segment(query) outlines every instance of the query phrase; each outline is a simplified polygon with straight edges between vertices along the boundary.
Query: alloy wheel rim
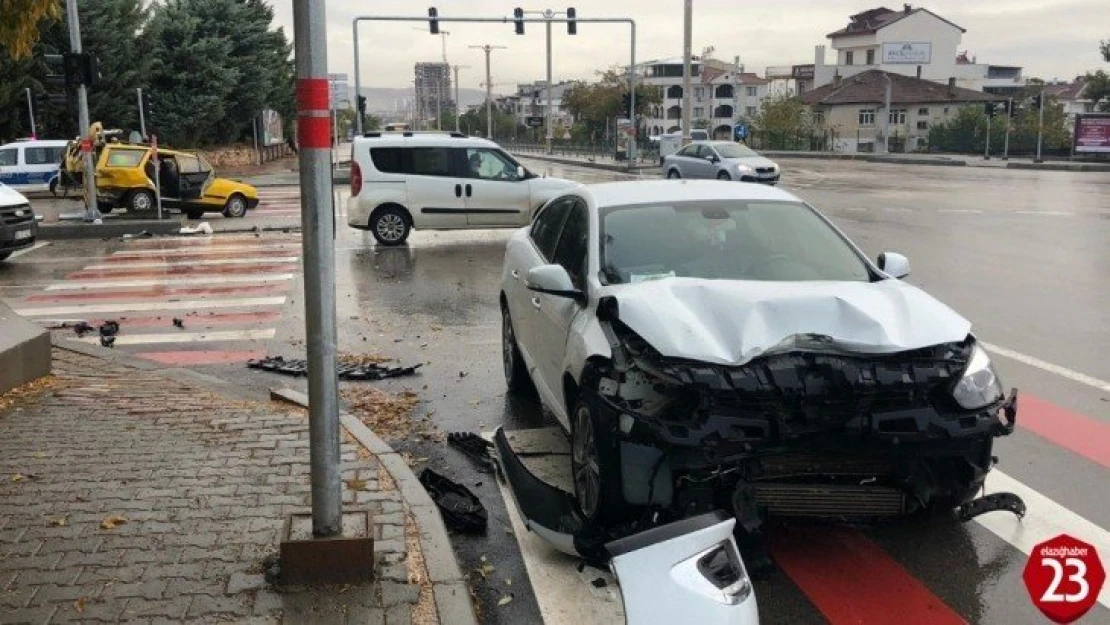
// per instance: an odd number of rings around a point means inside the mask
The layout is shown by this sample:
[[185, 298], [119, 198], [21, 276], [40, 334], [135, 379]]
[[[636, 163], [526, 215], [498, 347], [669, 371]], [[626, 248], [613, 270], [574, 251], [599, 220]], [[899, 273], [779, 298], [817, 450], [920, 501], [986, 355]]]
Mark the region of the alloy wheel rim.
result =
[[145, 193], [140, 193], [136, 195], [133, 205], [137, 210], [141, 211], [149, 209], [151, 204], [149, 196]]
[[513, 333], [510, 319], [506, 310], [502, 315], [503, 330], [502, 335], [502, 339], [503, 362], [504, 372], [507, 380], [511, 378], [514, 364], [513, 359]]
[[378, 220], [377, 229], [378, 234], [384, 239], [388, 241], [395, 241], [400, 239], [404, 230], [404, 222], [398, 215], [392, 214], [388, 214], [383, 216]]
[[234, 198], [229, 206], [229, 213], [235, 216], [237, 216], [245, 212], [244, 204], [242, 200], [238, 198]]
[[595, 437], [588, 407], [581, 406], [575, 416], [575, 425], [572, 452], [575, 490], [578, 501], [583, 513], [588, 517], [593, 517], [597, 512], [600, 494], [600, 475], [599, 464], [596, 452]]

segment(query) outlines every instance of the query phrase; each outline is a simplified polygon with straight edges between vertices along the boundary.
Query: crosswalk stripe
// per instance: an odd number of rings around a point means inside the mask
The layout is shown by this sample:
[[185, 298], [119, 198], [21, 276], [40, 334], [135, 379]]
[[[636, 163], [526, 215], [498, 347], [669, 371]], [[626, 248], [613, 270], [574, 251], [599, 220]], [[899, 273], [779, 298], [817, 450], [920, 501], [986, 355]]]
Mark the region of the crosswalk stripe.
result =
[[120, 303], [18, 308], [13, 310], [18, 314], [29, 317], [100, 314], [116, 312], [165, 311], [220, 308], [271, 306], [279, 306], [285, 303], [286, 296], [269, 297], [224, 299], [185, 300], [168, 302], [124, 302]]
[[286, 285], [272, 284], [218, 286], [214, 287], [204, 286], [179, 287], [173, 286], [146, 287], [142, 289], [53, 292], [38, 293], [24, 298], [28, 302], [56, 302], [60, 303], [98, 300], [103, 301], [127, 301], [162, 300], [186, 296], [200, 298], [274, 295], [287, 291]]
[[89, 265], [85, 267], [83, 271], [114, 269], [153, 268], [159, 268], [189, 266], [213, 266], [230, 265], [284, 263], [296, 262], [300, 257], [294, 256], [286, 256], [282, 257], [260, 257], [238, 258], [195, 260], [173, 260], [150, 262], [131, 262], [127, 260], [119, 262]]
[[[129, 345], [202, 342], [227, 341], [257, 340], [272, 339], [276, 333], [276, 329], [272, 328], [262, 329], [230, 330], [199, 332], [187, 332], [152, 334], [139, 334], [133, 335], [121, 334], [116, 336], [114, 345], [118, 346]], [[101, 340], [99, 336], [88, 336], [80, 338], [73, 338], [73, 340], [89, 343], [97, 343]]]
[[292, 242], [266, 243], [261, 243], [250, 245], [222, 246], [209, 248], [194, 246], [160, 249], [132, 250], [123, 250], [117, 251], [107, 258], [140, 258], [185, 255], [211, 255], [245, 253], [263, 253], [267, 252], [276, 253], [286, 251], [290, 253], [299, 252], [301, 245]]
[[277, 272], [288, 272], [297, 269], [296, 265], [290, 264], [258, 265], [260, 264], [242, 265], [206, 266], [199, 267], [189, 264], [178, 266], [148, 268], [120, 267], [111, 269], [83, 270], [66, 275], [68, 279], [143, 278], [170, 276], [208, 276], [231, 275], [252, 275], [262, 271]]
[[289, 281], [294, 278], [294, 274], [290, 273], [280, 274], [263, 274], [236, 276], [176, 277], [123, 280], [75, 280], [52, 284], [46, 287], [46, 291], [82, 291], [86, 290], [139, 287], [167, 285], [206, 285], [267, 283]]

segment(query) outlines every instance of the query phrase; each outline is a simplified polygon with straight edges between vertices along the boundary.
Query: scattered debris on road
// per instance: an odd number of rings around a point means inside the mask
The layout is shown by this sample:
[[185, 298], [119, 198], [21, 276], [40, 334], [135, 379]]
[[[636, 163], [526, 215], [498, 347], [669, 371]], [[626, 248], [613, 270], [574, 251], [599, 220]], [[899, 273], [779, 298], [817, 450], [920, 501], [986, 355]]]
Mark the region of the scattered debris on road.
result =
[[179, 234], [185, 235], [202, 234], [209, 235], [213, 234], [213, 230], [208, 222], [202, 222], [195, 227], [183, 227], [179, 230]]
[[174, 317], [172, 321], [173, 326], [178, 327], [176, 328], [184, 329], [184, 323], [182, 319]]
[[100, 336], [100, 342], [101, 346], [108, 348], [114, 348], [114, 345], [116, 338], [115, 336]]
[[144, 230], [137, 233], [132, 234], [130, 233], [121, 235], [120, 240], [128, 240], [137, 239], [150, 238], [154, 236], [151, 232]]
[[341, 395], [351, 412], [372, 430], [380, 436], [387, 439], [398, 439], [408, 437], [414, 426], [412, 411], [419, 401], [417, 394], [408, 390], [396, 395], [387, 393], [377, 388], [348, 387], [341, 390]]
[[98, 327], [99, 333], [101, 337], [112, 337], [119, 333], [120, 327], [118, 322], [113, 320], [107, 320]]
[[[92, 332], [94, 328], [84, 321], [80, 321], [73, 325], [74, 331], [79, 337], [83, 337], [87, 333]], [[61, 326], [63, 329], [67, 324], [63, 323]]]
[[996, 511], [1007, 511], [1013, 513], [1019, 518], [1023, 518], [1026, 511], [1026, 505], [1020, 497], [1012, 493], [1006, 492], [998, 492], [989, 494], [975, 499], [961, 505], [957, 510], [957, 518], [962, 522], [967, 522], [983, 514]]
[[[419, 364], [405, 367], [390, 367], [377, 363], [355, 364], [346, 364], [341, 362], [337, 367], [338, 377], [343, 380], [377, 380], [412, 375], [423, 365]], [[247, 361], [248, 368], [256, 369], [293, 376], [307, 376], [308, 368], [307, 361], [299, 359], [286, 359], [280, 356], [275, 356], [256, 360]]]
[[488, 521], [488, 513], [480, 501], [469, 489], [426, 467], [421, 473], [419, 479], [439, 509], [448, 528], [457, 531], [469, 533], [483, 533], [486, 529]]
[[493, 446], [490, 442], [472, 432], [452, 432], [447, 434], [447, 443], [457, 449], [475, 463], [482, 472], [492, 473], [494, 468], [493, 461], [489, 453]]

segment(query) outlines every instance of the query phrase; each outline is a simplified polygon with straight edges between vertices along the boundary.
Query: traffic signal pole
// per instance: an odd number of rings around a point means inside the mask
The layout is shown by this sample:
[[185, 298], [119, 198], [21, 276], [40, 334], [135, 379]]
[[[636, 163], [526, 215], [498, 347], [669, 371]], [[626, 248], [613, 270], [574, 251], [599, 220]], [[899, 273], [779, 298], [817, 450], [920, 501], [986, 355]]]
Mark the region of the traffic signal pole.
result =
[[[92, 150], [84, 151], [84, 180], [86, 203], [86, 221], [94, 221], [99, 220], [101, 216], [98, 209], [95, 177], [94, 154]], [[66, 6], [70, 45], [73, 53], [80, 54], [82, 49], [78, 11], [76, 0], [66, 0]], [[87, 94], [87, 88], [83, 81], [77, 87], [79, 121], [82, 134], [87, 133], [90, 125]], [[96, 138], [88, 137], [90, 142]]]
[[1008, 151], [1011, 128], [1011, 125], [1013, 113], [1013, 98], [1009, 97], [1007, 102], [1006, 111], [1006, 125], [1004, 141], [1004, 151], [1001, 160], [1005, 161], [1008, 160]]
[[31, 130], [31, 136], [33, 140], [37, 138], [32, 97], [30, 88], [26, 88], [25, 90], [27, 102], [29, 119]]
[[339, 536], [342, 532], [342, 496], [340, 476], [340, 432], [336, 359], [337, 342], [335, 285], [334, 224], [331, 201], [332, 193], [329, 85], [327, 74], [327, 41], [325, 0], [301, 0], [293, 3], [298, 143], [299, 147], [302, 233], [308, 374], [312, 530], [315, 537]]
[[1037, 147], [1036, 157], [1034, 162], [1039, 163], [1043, 162], [1042, 155], [1043, 121], [1045, 104], [1044, 89], [1043, 84], [1038, 102], [1038, 124]]
[[147, 136], [145, 122], [144, 104], [143, 103], [142, 88], [136, 88], [139, 112], [140, 132], [141, 137], [145, 140]]

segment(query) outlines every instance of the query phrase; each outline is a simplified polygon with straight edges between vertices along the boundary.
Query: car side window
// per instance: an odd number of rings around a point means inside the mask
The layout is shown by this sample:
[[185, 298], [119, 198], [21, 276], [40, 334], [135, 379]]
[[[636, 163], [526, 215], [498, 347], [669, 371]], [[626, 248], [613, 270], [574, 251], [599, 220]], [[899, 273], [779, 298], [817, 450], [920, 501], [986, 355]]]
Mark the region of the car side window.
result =
[[516, 165], [494, 150], [482, 148], [466, 148], [466, 155], [468, 176], [485, 180], [508, 181], [515, 181], [519, 179], [516, 170]]
[[398, 147], [383, 147], [379, 148], [372, 148], [370, 151], [371, 158], [374, 166], [377, 170], [383, 173], [404, 173], [402, 148]]
[[564, 225], [552, 260], [566, 269], [575, 287], [580, 290], [585, 288], [586, 261], [588, 245], [588, 215], [585, 205], [580, 201], [575, 201], [571, 209]]
[[196, 156], [188, 155], [179, 155], [177, 158], [179, 170], [180, 173], [185, 174], [198, 173], [202, 171], [199, 160]]
[[0, 166], [15, 166], [17, 163], [17, 151], [14, 147], [10, 149], [0, 150]]
[[708, 147], [704, 145], [697, 145], [696, 158], [707, 159], [710, 155], [710, 151]]
[[563, 223], [573, 202], [569, 197], [553, 201], [541, 211], [534, 221], [530, 232], [530, 236], [542, 256], [548, 260], [552, 259]]
[[679, 155], [687, 157], [692, 157], [696, 156], [698, 146], [691, 145], [684, 148], [679, 152]]
[[130, 149], [113, 149], [109, 154], [106, 164], [109, 167], [121, 167], [125, 168], [138, 166], [146, 151]]
[[58, 159], [51, 153], [51, 148], [41, 147], [27, 147], [24, 152], [25, 165], [39, 165], [56, 163]]
[[448, 177], [452, 176], [451, 160], [452, 156], [450, 148], [422, 147], [420, 148], [411, 148], [411, 173], [417, 175]]

